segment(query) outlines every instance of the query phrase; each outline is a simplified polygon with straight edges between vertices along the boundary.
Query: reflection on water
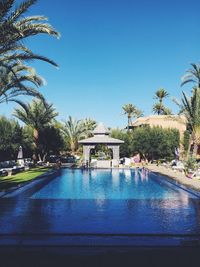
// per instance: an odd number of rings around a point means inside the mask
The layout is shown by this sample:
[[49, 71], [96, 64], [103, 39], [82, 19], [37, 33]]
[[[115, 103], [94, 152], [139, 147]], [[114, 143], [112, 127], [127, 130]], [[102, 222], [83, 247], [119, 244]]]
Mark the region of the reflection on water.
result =
[[78, 170], [64, 170], [62, 174], [36, 192], [30, 197], [33, 199], [126, 199], [178, 199], [187, 198], [188, 193], [173, 185], [166, 180], [151, 174], [145, 168], [133, 170], [129, 169], [117, 170], [119, 169], [91, 170], [86, 170], [82, 171]]
[[118, 187], [119, 186], [120, 178], [120, 172], [116, 169], [112, 169], [112, 181], [113, 187]]
[[144, 168], [143, 167], [140, 173], [141, 181], [143, 182], [147, 181], [148, 183], [148, 170]]
[[129, 169], [124, 169], [124, 173], [125, 179], [126, 182], [130, 182], [131, 180], [131, 170]]

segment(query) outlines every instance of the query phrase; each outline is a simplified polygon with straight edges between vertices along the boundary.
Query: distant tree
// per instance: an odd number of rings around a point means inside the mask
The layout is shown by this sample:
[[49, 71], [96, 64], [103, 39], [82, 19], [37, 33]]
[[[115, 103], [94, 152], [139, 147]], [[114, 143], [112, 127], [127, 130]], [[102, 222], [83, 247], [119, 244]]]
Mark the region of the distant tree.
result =
[[38, 148], [39, 149], [38, 145], [39, 139], [39, 135], [40, 131], [50, 124], [53, 120], [58, 114], [53, 106], [53, 104], [49, 104], [40, 100], [36, 100], [34, 99], [31, 103], [26, 104], [22, 102], [20, 102], [21, 107], [15, 109], [13, 115], [24, 123], [29, 126], [33, 129], [33, 133], [35, 148], [37, 152], [38, 154], [39, 152]]
[[22, 145], [21, 143], [23, 150], [23, 156], [26, 158], [30, 158], [32, 157], [34, 152], [35, 152], [35, 144], [33, 134], [33, 129], [29, 126], [25, 125], [22, 129], [23, 138], [22, 139]]
[[157, 103], [153, 105], [153, 109], [152, 109], [154, 114], [163, 115], [172, 115], [172, 111], [168, 108], [163, 105], [164, 104]]
[[164, 129], [160, 127], [154, 127], [150, 128], [147, 124], [146, 126], [135, 129], [132, 134], [132, 147], [131, 149], [133, 153], [140, 153], [143, 157], [148, 159], [149, 160], [153, 160], [165, 158], [169, 159], [174, 157], [174, 153], [175, 147], [179, 147], [180, 137], [178, 130], [174, 129]]
[[92, 135], [92, 133], [95, 128], [97, 125], [96, 121], [94, 121], [94, 120], [90, 118], [85, 118], [87, 119], [82, 120], [85, 130], [85, 138], [93, 136]]
[[172, 115], [173, 114], [171, 110], [172, 109], [166, 108], [168, 107], [164, 107], [163, 110], [163, 115]]
[[62, 127], [62, 131], [69, 145], [70, 149], [73, 155], [77, 151], [78, 147], [78, 141], [83, 138], [84, 138], [87, 131], [84, 123], [83, 120], [79, 120], [73, 119], [70, 115], [68, 119], [68, 120], [64, 122], [64, 126]]
[[128, 157], [132, 156], [131, 145], [132, 140], [132, 136], [129, 132], [116, 128], [118, 129], [112, 129], [111, 133], [111, 137], [125, 141], [124, 142], [124, 143], [120, 145], [120, 157]]
[[158, 100], [159, 102], [155, 104], [154, 104], [153, 108], [153, 112], [158, 114], [159, 115], [167, 115], [171, 114], [171, 110], [165, 107], [163, 103], [163, 100], [170, 95], [168, 93], [164, 88], [160, 88], [160, 89], [156, 91], [154, 98]]
[[41, 152], [41, 156], [43, 161], [45, 161], [47, 155], [53, 154], [55, 155], [59, 155], [61, 150], [62, 151], [63, 151], [65, 147], [64, 141], [60, 131], [59, 129], [54, 127], [55, 126], [50, 125], [45, 127], [40, 131], [38, 143], [39, 149]]
[[132, 139], [131, 146], [131, 150], [133, 154], [140, 153], [144, 158], [151, 159], [150, 153], [149, 152], [151, 147], [151, 143], [150, 142], [151, 138], [150, 133], [151, 133], [151, 129], [148, 125], [144, 125], [143, 127], [136, 128], [132, 133]]
[[184, 113], [187, 119], [187, 124], [189, 132], [190, 130], [191, 135], [190, 140], [190, 144], [194, 143], [193, 144], [193, 156], [196, 157], [197, 153], [198, 146], [200, 145], [200, 88], [194, 88], [193, 91], [192, 95], [189, 99], [183, 91], [183, 94], [182, 103], [184, 111]]
[[6, 117], [2, 116], [0, 118], [0, 161], [12, 160], [16, 160], [20, 144], [21, 146], [22, 144], [23, 136], [22, 129], [16, 121], [14, 120], [7, 119]]
[[198, 64], [193, 64], [195, 63], [191, 64], [192, 68], [188, 70], [184, 76], [182, 77], [182, 81], [181, 86], [182, 86], [188, 83], [193, 83], [195, 88], [200, 88], [200, 65]]
[[132, 125], [132, 117], [138, 118], [142, 116], [143, 115], [141, 110], [138, 109], [135, 105], [131, 104], [125, 104], [122, 108], [124, 112], [125, 115], [127, 115], [128, 121], [127, 129], [129, 130]]

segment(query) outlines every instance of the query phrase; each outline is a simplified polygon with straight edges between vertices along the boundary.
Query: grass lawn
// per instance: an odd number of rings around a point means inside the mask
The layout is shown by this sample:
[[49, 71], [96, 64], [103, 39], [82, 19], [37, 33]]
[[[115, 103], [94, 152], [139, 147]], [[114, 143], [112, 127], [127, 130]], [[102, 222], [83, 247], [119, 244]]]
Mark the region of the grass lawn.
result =
[[34, 168], [27, 171], [21, 172], [11, 176], [0, 177], [0, 191], [6, 189], [8, 189], [14, 186], [16, 186], [25, 182], [31, 181], [32, 180], [50, 170], [50, 168], [44, 167], [36, 167], [38, 168]]

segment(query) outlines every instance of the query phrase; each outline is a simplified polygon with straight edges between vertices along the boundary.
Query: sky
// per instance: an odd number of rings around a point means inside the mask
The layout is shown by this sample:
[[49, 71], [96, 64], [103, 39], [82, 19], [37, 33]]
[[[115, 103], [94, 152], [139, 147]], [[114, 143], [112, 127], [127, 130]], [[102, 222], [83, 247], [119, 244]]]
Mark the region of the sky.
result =
[[[158, 88], [165, 88], [171, 96], [164, 102], [166, 106], [170, 108], [176, 113], [179, 108], [171, 101], [172, 96], [180, 100], [182, 90], [190, 94], [190, 86], [180, 87], [181, 78], [190, 67], [190, 63], [200, 63], [200, 18], [199, 14], [200, 0], [77, 0], [38, 0], [37, 4], [31, 8], [27, 15], [46, 15], [49, 19], [49, 23], [55, 27], [61, 34], [61, 39], [57, 39], [46, 35], [33, 37], [26, 41], [27, 46], [35, 52], [49, 57], [58, 63], [59, 69], [43, 62], [35, 62], [30, 64], [37, 69], [38, 73], [46, 79], [47, 85], [40, 89], [48, 101], [54, 105], [59, 113], [58, 120], [67, 120], [69, 115], [77, 119], [90, 118], [103, 122], [109, 127], [125, 127], [127, 120], [121, 109], [124, 104], [132, 103], [143, 111], [144, 115], [152, 115], [152, 106], [156, 101], [153, 97]], [[8, 104], [1, 105], [4, 115], [11, 116], [15, 104]]]

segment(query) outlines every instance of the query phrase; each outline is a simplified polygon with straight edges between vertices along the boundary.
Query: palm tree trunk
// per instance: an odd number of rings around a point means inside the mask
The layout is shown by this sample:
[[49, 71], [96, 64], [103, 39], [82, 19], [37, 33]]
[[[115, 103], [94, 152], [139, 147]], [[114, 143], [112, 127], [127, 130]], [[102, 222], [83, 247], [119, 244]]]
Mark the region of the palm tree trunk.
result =
[[34, 139], [35, 151], [36, 153], [34, 154], [36, 154], [38, 159], [41, 161], [41, 157], [38, 150], [38, 145], [39, 137], [39, 133], [37, 129], [34, 129], [33, 132]]
[[190, 135], [188, 148], [187, 151], [186, 155], [186, 159], [188, 159], [190, 155], [191, 148], [192, 144], [192, 136]]
[[38, 147], [38, 145], [39, 133], [37, 129], [34, 129], [33, 132], [34, 140], [36, 148]]
[[75, 153], [75, 146], [74, 142], [71, 142], [71, 150], [73, 156]]
[[158, 113], [158, 115], [160, 115], [162, 111], [162, 99], [160, 99], [160, 107]]
[[128, 131], [130, 131], [131, 121], [131, 117], [132, 116], [128, 115]]

